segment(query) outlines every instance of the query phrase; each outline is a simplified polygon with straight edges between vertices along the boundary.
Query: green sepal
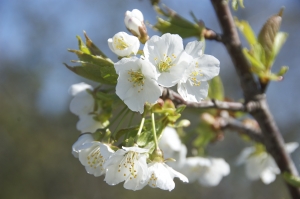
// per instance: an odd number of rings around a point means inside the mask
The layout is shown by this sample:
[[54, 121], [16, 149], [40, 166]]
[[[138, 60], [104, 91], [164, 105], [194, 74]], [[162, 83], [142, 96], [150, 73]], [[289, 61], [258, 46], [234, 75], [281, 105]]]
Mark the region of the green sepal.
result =
[[300, 178], [297, 176], [295, 176], [287, 172], [284, 172], [283, 175], [284, 178], [286, 182], [287, 182], [293, 186], [298, 187], [300, 187]]
[[211, 81], [210, 79], [209, 85], [208, 96], [210, 99], [223, 100], [224, 100], [224, 90], [222, 81], [220, 77], [221, 76], [218, 76], [214, 77]]
[[73, 67], [65, 64], [66, 67], [75, 73], [83, 77], [100, 83], [112, 85], [116, 85], [118, 76], [114, 68], [114, 63], [103, 54], [92, 42], [85, 34], [87, 43], [87, 45], [85, 45], [79, 36], [77, 36], [79, 48], [79, 50], [68, 49], [68, 51], [76, 54], [79, 59], [78, 61], [72, 60], [73, 63], [79, 63], [82, 65]]
[[164, 34], [165, 33], [177, 34], [181, 36], [183, 38], [194, 37], [200, 37], [204, 26], [201, 26], [201, 27], [197, 24], [191, 22], [177, 14], [176, 12], [165, 6], [165, 11], [160, 8], [161, 7], [155, 6], [154, 7], [158, 14], [162, 14], [163, 15], [167, 18], [166, 20], [162, 18], [158, 17], [157, 22], [153, 27], [159, 31]]
[[107, 56], [97, 47], [87, 35], [85, 31], [84, 30], [84, 34], [86, 41], [86, 46], [88, 49], [90, 53], [87, 54], [91, 54], [96, 56], [100, 56], [104, 58], [107, 58]]
[[88, 54], [90, 54], [90, 51], [89, 50], [82, 40], [80, 36], [77, 35], [76, 37], [78, 41], [78, 47], [81, 52]]

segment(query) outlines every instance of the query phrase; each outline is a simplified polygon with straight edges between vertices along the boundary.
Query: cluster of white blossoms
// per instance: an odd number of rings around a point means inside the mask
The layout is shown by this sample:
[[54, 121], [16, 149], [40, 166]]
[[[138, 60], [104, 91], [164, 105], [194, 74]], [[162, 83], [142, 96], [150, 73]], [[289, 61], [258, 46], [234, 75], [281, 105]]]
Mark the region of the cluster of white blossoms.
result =
[[182, 144], [177, 133], [175, 129], [170, 127], [166, 127], [163, 133], [162, 137], [160, 141], [160, 147], [164, 152], [164, 156], [167, 158], [176, 158], [176, 162], [168, 162], [168, 164], [175, 168], [180, 172], [187, 176], [190, 183], [193, 182], [198, 181], [201, 185], [205, 186], [209, 186], [209, 187], [218, 185], [224, 176], [227, 176], [230, 172], [230, 168], [228, 164], [225, 160], [221, 158], [205, 157], [186, 157], [187, 152], [185, 144]]
[[[276, 164], [275, 161], [271, 155], [264, 151], [259, 151], [254, 147], [246, 147], [241, 153], [237, 160], [237, 165], [245, 164], [245, 168], [246, 176], [251, 180], [257, 180], [260, 178], [264, 184], [269, 184], [275, 180], [277, 175], [281, 173], [280, 170]], [[291, 153], [298, 148], [299, 144], [296, 142], [290, 142], [292, 143], [287, 143], [285, 144], [285, 148], [288, 153]]]
[[119, 76], [116, 89], [116, 93], [132, 111], [137, 111], [143, 114], [144, 108], [144, 104], [147, 102], [151, 104], [155, 103], [162, 94], [162, 87], [171, 87], [177, 85], [177, 89], [180, 95], [187, 101], [198, 102], [207, 97], [208, 91], [208, 85], [207, 81], [211, 79], [219, 74], [219, 60], [213, 56], [203, 54], [203, 43], [199, 41], [194, 41], [187, 44], [184, 49], [182, 38], [179, 35], [166, 33], [160, 37], [155, 35], [146, 41], [140, 57], [136, 57], [140, 46], [139, 37], [145, 28], [144, 27], [143, 16], [141, 12], [135, 9], [131, 12], [127, 11], [125, 15], [125, 25], [135, 36], [130, 35], [124, 32], [119, 32], [112, 38], [108, 39], [108, 44], [111, 50], [120, 57], [124, 57], [119, 62], [115, 63], [115, 67], [116, 71]]
[[71, 112], [79, 117], [79, 121], [78, 121], [76, 126], [78, 130], [82, 133], [90, 132], [94, 132], [98, 129], [104, 128], [107, 124], [107, 122], [101, 122], [94, 119], [95, 115], [95, 112], [98, 112], [102, 110], [94, 110], [95, 105], [95, 101], [92, 95], [88, 91], [88, 89], [91, 93], [93, 89], [93, 87], [83, 82], [81, 83], [75, 84], [70, 87], [69, 92], [74, 98], [72, 100], [69, 107]]
[[188, 179], [182, 174], [174, 170], [162, 161], [155, 161], [157, 160], [150, 161], [148, 158], [148, 149], [136, 147], [137, 146], [129, 147], [124, 147], [115, 151], [110, 148], [108, 144], [100, 143], [102, 142], [94, 141], [93, 134], [82, 134], [72, 147], [72, 152], [74, 156], [79, 158], [80, 162], [85, 166], [87, 172], [97, 177], [103, 175], [105, 175], [104, 181], [111, 185], [115, 185], [124, 182], [124, 188], [132, 190], [139, 190], [148, 185], [154, 188], [158, 188], [171, 191], [176, 186], [172, 178], [177, 177], [184, 182], [188, 182]]

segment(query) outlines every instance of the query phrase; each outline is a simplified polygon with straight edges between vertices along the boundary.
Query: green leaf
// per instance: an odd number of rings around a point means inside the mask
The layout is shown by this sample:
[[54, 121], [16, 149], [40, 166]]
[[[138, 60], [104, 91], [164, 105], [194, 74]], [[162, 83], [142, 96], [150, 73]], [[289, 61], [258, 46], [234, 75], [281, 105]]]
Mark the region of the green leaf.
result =
[[100, 83], [112, 85], [116, 85], [118, 76], [114, 68], [114, 63], [101, 52], [93, 43], [88, 37], [84, 31], [87, 45], [85, 45], [82, 40], [79, 36], [77, 36], [78, 42], [79, 50], [68, 49], [68, 51], [76, 54], [80, 61], [72, 61], [72, 62], [81, 64], [81, 66], [76, 66], [72, 67], [65, 64], [66, 67], [75, 73], [83, 77]]
[[288, 66], [282, 66], [280, 70], [277, 74], [277, 76], [281, 76], [285, 75], [289, 68]]
[[197, 24], [189, 21], [179, 15], [174, 11], [167, 7], [165, 7], [166, 11], [167, 12], [164, 11], [160, 8], [156, 6], [156, 10], [159, 14], [163, 14], [163, 15], [168, 18], [165, 20], [159, 17], [157, 18], [157, 22], [153, 27], [164, 34], [165, 33], [177, 34], [181, 36], [183, 38], [194, 37], [200, 37], [201, 35], [202, 29], [205, 27], [201, 27]]
[[104, 58], [99, 56], [95, 56], [90, 54], [87, 54], [81, 51], [77, 50], [68, 50], [71, 52], [75, 53], [81, 61], [71, 61], [73, 62], [82, 64], [79, 66], [72, 67], [65, 64], [70, 70], [79, 75], [88, 79], [105, 84], [114, 85], [116, 85], [118, 76], [114, 68], [114, 63], [109, 59]]
[[193, 142], [194, 143], [192, 143], [194, 147], [198, 149], [199, 154], [197, 155], [204, 155], [204, 150], [207, 145], [213, 140], [215, 139], [216, 135], [216, 134], [209, 124], [208, 124], [204, 122], [200, 122], [196, 130], [197, 134], [196, 140], [195, 138]]
[[235, 11], [238, 10], [238, 6], [241, 6], [239, 7], [244, 8], [243, 0], [232, 0], [232, 7]]
[[269, 18], [265, 24], [263, 26], [258, 36], [258, 40], [259, 42], [262, 46], [265, 52], [266, 60], [266, 66], [269, 68], [274, 61], [273, 50], [274, 42], [278, 31], [279, 31], [282, 19], [282, 15], [283, 9], [281, 9], [279, 13]]
[[224, 90], [222, 81], [220, 77], [221, 76], [217, 76], [215, 77], [211, 80], [210, 80], [209, 84], [208, 97], [212, 99], [223, 100], [224, 100]]
[[265, 65], [264, 67], [263, 63], [260, 62], [260, 60], [258, 60], [254, 57], [250, 53], [245, 47], [243, 50], [243, 52], [246, 57], [250, 62], [253, 68], [256, 70], [261, 71], [259, 70], [263, 70], [265, 69]]
[[288, 36], [288, 34], [284, 32], [278, 32], [276, 35], [273, 46], [273, 54], [274, 60], [277, 56], [277, 55], [279, 52], [281, 48], [285, 42]]
[[296, 187], [300, 187], [300, 178], [296, 176], [294, 176], [291, 174], [287, 172], [284, 172], [283, 175], [284, 179], [290, 184]]
[[241, 20], [240, 22], [236, 17], [235, 19], [234, 18], [235, 22], [235, 23], [238, 28], [242, 33], [244, 35], [250, 46], [255, 45], [257, 43], [257, 39], [251, 27], [247, 21]]

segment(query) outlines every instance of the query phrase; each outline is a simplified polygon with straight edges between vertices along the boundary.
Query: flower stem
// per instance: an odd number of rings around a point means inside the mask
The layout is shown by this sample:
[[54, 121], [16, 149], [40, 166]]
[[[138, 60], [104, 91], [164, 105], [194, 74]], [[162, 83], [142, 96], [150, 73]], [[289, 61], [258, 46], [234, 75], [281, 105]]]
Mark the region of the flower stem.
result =
[[140, 126], [138, 131], [137, 136], [140, 136], [142, 129], [144, 125], [145, 117], [143, 117], [141, 121]]
[[156, 150], [159, 150], [158, 142], [156, 134], [156, 130], [155, 123], [154, 113], [151, 114], [152, 124], [152, 128], [155, 144]]
[[125, 120], [125, 119], [129, 112], [129, 109], [127, 109], [120, 121], [117, 125], [115, 129], [115, 132], [118, 132], [119, 128], [123, 123]]

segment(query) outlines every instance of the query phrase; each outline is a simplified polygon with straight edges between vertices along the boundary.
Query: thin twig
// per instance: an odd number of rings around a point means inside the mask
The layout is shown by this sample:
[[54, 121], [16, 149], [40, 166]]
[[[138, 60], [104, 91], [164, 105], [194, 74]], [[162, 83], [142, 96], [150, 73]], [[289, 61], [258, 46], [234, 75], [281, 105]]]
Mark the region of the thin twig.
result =
[[260, 130], [258, 129], [252, 128], [246, 125], [238, 120], [231, 117], [225, 117], [227, 118], [221, 117], [217, 120], [219, 120], [220, 128], [223, 130], [230, 130], [235, 131], [240, 134], [248, 136], [251, 140], [264, 144], [264, 139], [262, 134]]
[[214, 40], [220, 42], [222, 42], [222, 35], [217, 33], [214, 31], [208, 28], [205, 28], [202, 32], [203, 35], [206, 40]]

